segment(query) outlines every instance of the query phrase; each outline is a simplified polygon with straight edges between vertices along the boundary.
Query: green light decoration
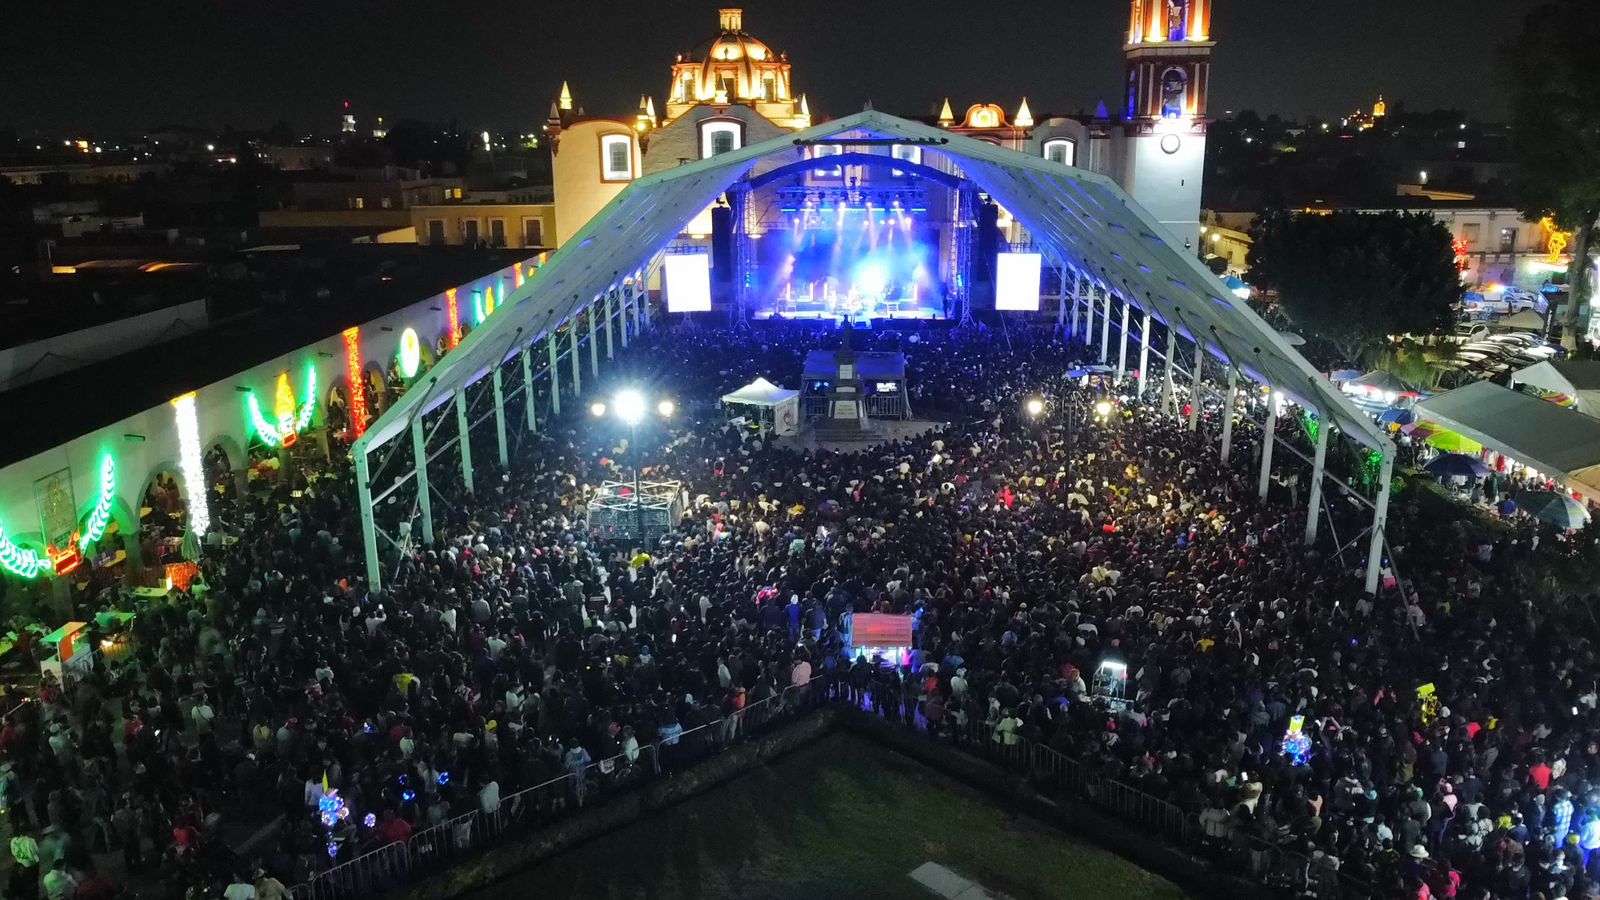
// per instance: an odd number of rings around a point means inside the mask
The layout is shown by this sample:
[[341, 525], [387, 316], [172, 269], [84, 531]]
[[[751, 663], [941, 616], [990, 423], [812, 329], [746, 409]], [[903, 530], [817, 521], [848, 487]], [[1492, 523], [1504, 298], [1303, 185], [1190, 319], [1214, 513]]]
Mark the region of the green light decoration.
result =
[[86, 552], [90, 545], [103, 535], [111, 519], [112, 506], [115, 496], [115, 462], [112, 454], [108, 453], [102, 457], [100, 470], [101, 478], [98, 498], [80, 537], [79, 546], [80, 553]]
[[314, 364], [308, 364], [306, 369], [304, 399], [296, 409], [294, 396], [289, 384], [287, 373], [281, 373], [277, 381], [275, 404], [275, 419], [268, 419], [262, 409], [257, 395], [252, 390], [247, 397], [247, 408], [252, 426], [264, 444], [273, 447], [285, 446], [292, 443], [295, 436], [309, 426], [315, 410], [317, 385], [317, 373]]
[[401, 374], [408, 379], [415, 377], [419, 369], [421, 361], [421, 349], [420, 340], [414, 328], [406, 328], [400, 338], [398, 360]]
[[23, 579], [34, 579], [49, 568], [47, 560], [35, 551], [23, 548], [12, 542], [5, 533], [4, 528], [0, 526], [0, 567]]
[[1369, 486], [1376, 483], [1381, 472], [1383, 457], [1382, 451], [1372, 450], [1362, 460], [1362, 483]]
[[1301, 417], [1301, 422], [1309, 440], [1314, 447], [1317, 443], [1320, 429], [1320, 422], [1313, 412], [1306, 410], [1302, 410]]

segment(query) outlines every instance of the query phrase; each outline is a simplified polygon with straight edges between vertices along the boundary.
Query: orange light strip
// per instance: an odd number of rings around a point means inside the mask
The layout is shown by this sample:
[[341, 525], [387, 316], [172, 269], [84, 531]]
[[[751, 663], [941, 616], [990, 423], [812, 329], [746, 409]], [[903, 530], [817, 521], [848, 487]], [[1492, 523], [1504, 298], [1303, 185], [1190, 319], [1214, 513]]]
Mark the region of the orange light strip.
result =
[[356, 436], [363, 434], [367, 425], [368, 411], [365, 394], [365, 382], [362, 367], [358, 327], [353, 327], [342, 332], [346, 350], [347, 371], [350, 393], [350, 402], [351, 426]]
[[448, 324], [449, 328], [449, 346], [452, 350], [459, 345], [462, 336], [456, 288], [451, 288], [446, 291]]

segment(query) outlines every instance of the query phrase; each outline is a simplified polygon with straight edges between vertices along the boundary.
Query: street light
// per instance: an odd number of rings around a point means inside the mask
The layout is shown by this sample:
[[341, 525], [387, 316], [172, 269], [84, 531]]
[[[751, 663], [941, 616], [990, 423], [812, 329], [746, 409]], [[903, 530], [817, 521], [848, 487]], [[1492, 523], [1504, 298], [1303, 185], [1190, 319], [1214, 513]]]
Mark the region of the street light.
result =
[[[634, 487], [632, 500], [635, 512], [636, 537], [641, 541], [645, 541], [644, 514], [640, 474], [640, 464], [637, 435], [637, 428], [646, 414], [647, 402], [642, 393], [634, 389], [624, 389], [613, 396], [609, 409], [612, 414], [626, 423], [629, 429], [629, 455], [633, 467]], [[675, 404], [669, 399], [663, 399], [656, 406], [657, 412], [664, 418], [670, 418], [675, 410]], [[597, 418], [603, 418], [608, 412], [607, 404], [597, 401], [591, 405], [590, 412]]]
[[1108, 418], [1112, 410], [1112, 404], [1109, 400], [1101, 399], [1094, 404], [1094, 409], [1097, 416], [1102, 419]]
[[1035, 417], [1040, 416], [1044, 410], [1044, 402], [1038, 397], [1028, 398], [1025, 404], [1025, 409], [1028, 415]]

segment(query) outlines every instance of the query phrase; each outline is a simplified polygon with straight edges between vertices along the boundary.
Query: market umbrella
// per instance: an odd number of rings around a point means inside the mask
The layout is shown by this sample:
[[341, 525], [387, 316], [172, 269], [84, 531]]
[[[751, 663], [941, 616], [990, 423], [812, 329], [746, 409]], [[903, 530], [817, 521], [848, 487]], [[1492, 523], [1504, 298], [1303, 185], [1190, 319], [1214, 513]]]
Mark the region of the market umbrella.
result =
[[1426, 438], [1429, 444], [1442, 451], [1460, 453], [1468, 453], [1477, 452], [1483, 449], [1481, 445], [1455, 432], [1439, 429]]
[[1522, 510], [1537, 519], [1564, 528], [1572, 529], [1581, 528], [1589, 520], [1589, 514], [1583, 505], [1564, 494], [1548, 491], [1529, 491], [1520, 492], [1516, 500]]
[[1488, 466], [1475, 458], [1458, 453], [1445, 453], [1432, 460], [1424, 466], [1425, 470], [1437, 476], [1454, 476], [1474, 478], [1486, 476], [1491, 472]]
[[1416, 420], [1416, 415], [1413, 409], [1390, 408], [1381, 413], [1378, 420], [1381, 425], [1399, 427], [1410, 424]]

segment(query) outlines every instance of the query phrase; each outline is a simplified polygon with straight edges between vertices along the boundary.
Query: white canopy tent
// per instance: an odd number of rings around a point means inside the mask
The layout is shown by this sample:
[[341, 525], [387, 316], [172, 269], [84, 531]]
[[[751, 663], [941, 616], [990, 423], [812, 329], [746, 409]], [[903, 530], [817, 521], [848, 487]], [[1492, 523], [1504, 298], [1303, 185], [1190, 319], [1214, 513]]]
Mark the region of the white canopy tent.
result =
[[[370, 456], [410, 429], [416, 472], [379, 480], [383, 498], [414, 477], [418, 485], [425, 531], [428, 527], [426, 462], [443, 451], [422, 434], [421, 415], [453, 400], [457, 407], [457, 434], [444, 444], [454, 443], [469, 429], [466, 389], [493, 374], [502, 459], [505, 455], [503, 371], [520, 356], [528, 425], [533, 423], [534, 346], [546, 344], [553, 411], [560, 411], [558, 329], [567, 329], [573, 395], [581, 392], [579, 316], [588, 322], [591, 375], [598, 372], [596, 325], [603, 307], [608, 353], [613, 322], [620, 319], [624, 347], [630, 331], [649, 325], [643, 288], [652, 265], [687, 224], [760, 161], [797, 162], [816, 144], [896, 143], [920, 146], [925, 164], [949, 166], [992, 196], [1029, 231], [1037, 248], [1054, 264], [1073, 273], [1073, 324], [1080, 305], [1101, 316], [1101, 359], [1106, 361], [1114, 302], [1121, 308], [1121, 372], [1126, 370], [1130, 319], [1135, 308], [1143, 314], [1139, 372], [1143, 388], [1152, 320], [1168, 327], [1166, 399], [1178, 374], [1186, 376], [1198, 394], [1207, 355], [1226, 370], [1221, 448], [1228, 454], [1239, 378], [1254, 379], [1310, 410], [1333, 428], [1320, 428], [1306, 536], [1315, 537], [1327, 436], [1331, 430], [1378, 450], [1383, 457], [1368, 560], [1368, 590], [1375, 589], [1394, 446], [1372, 422], [1112, 180], [1102, 175], [996, 146], [948, 131], [869, 110], [771, 140], [638, 178], [565, 243], [536, 275], [502, 299], [501, 306], [368, 428], [353, 447], [371, 584], [380, 582]], [[1191, 372], [1174, 373], [1176, 341], [1180, 337], [1196, 347]], [[1272, 459], [1270, 438], [1262, 454], [1263, 494]], [[463, 444], [462, 468], [469, 491], [472, 484], [470, 452]], [[1263, 434], [1274, 433], [1277, 404], [1270, 404]], [[1189, 426], [1197, 427], [1200, 403], [1193, 403]]]
[[1600, 360], [1546, 360], [1516, 371], [1511, 376], [1511, 382], [1530, 385], [1547, 393], [1562, 395], [1570, 400], [1575, 409], [1587, 415], [1600, 417]]
[[1457, 433], [1555, 479], [1566, 481], [1600, 467], [1600, 419], [1482, 380], [1419, 402], [1416, 408], [1417, 417]]
[[799, 414], [799, 391], [781, 388], [758, 376], [752, 383], [721, 397], [724, 405], [750, 407], [757, 409], [757, 416], [763, 430], [770, 426], [778, 435], [792, 435], [798, 432]]

